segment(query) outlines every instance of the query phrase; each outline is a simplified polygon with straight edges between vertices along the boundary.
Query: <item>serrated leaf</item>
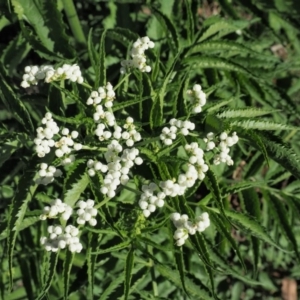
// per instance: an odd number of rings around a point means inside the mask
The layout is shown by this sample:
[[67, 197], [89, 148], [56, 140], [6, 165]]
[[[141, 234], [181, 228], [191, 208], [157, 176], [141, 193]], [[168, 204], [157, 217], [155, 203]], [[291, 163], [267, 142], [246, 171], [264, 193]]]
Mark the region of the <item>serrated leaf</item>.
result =
[[241, 127], [245, 129], [266, 130], [268, 131], [275, 130], [294, 130], [299, 128], [296, 128], [296, 127], [279, 123], [272, 122], [267, 120], [266, 121], [248, 120], [245, 120], [241, 121], [232, 121], [229, 123], [233, 126], [237, 126]]
[[7, 243], [8, 245], [7, 249], [8, 253], [8, 262], [9, 272], [10, 288], [12, 288], [13, 275], [12, 272], [13, 257], [13, 252], [15, 245], [16, 238], [23, 221], [29, 202], [32, 198], [37, 186], [34, 181], [35, 174], [34, 169], [36, 165], [36, 160], [32, 160], [29, 169], [24, 173], [19, 182], [17, 192], [14, 197], [11, 204], [8, 223], [8, 239]]
[[289, 240], [298, 258], [299, 259], [300, 259], [300, 255], [299, 255], [297, 242], [295, 236], [293, 232], [293, 229], [289, 222], [288, 217], [288, 215], [284, 205], [280, 199], [276, 196], [272, 194], [269, 194], [269, 200], [275, 214], [275, 219], [278, 224], [288, 240]]
[[249, 25], [249, 21], [240, 21], [242, 20], [236, 21], [221, 19], [219, 19], [214, 23], [208, 27], [208, 28], [200, 37], [198, 41], [200, 42], [212, 37], [212, 36], [219, 37], [223, 36], [236, 31], [237, 30], [242, 29]]
[[150, 127], [153, 128], [162, 125], [163, 115], [163, 108], [164, 100], [168, 85], [172, 74], [176, 64], [180, 56], [179, 52], [176, 57], [174, 59], [171, 65], [168, 70], [166, 75], [163, 81], [163, 84], [156, 96], [150, 112]]
[[[252, 235], [257, 237], [265, 242], [274, 246], [282, 251], [288, 252], [290, 252], [278, 246], [278, 244], [274, 241], [273, 240], [267, 232], [266, 228], [261, 225], [255, 220], [252, 217], [245, 213], [242, 214], [238, 212], [233, 211], [225, 210], [225, 215], [231, 219], [233, 223], [241, 229]], [[218, 209], [206, 207], [207, 211], [212, 210], [218, 213]]]
[[220, 233], [230, 244], [234, 250], [237, 255], [244, 270], [246, 271], [246, 267], [241, 253], [240, 254], [239, 248], [235, 241], [231, 235], [231, 232], [228, 231], [230, 230], [229, 228], [225, 226], [227, 220], [223, 219], [216, 214], [212, 212], [210, 214], [210, 217], [212, 220], [217, 229]]
[[200, 56], [194, 56], [186, 58], [182, 61], [182, 64], [186, 66], [187, 65], [192, 68], [195, 69], [204, 69], [208, 68], [218, 70], [233, 71], [239, 73], [246, 74], [249, 76], [254, 77], [254, 75], [252, 74], [246, 69], [240, 65], [237, 64], [229, 60], [224, 58], [214, 57], [206, 57], [202, 55]]
[[6, 48], [2, 51], [1, 60], [0, 60], [3, 66], [7, 71], [11, 77], [14, 71], [17, 67], [23, 60], [26, 55], [27, 55], [31, 48], [27, 41], [24, 39], [21, 33], [19, 33], [15, 38], [10, 41]]
[[184, 266], [183, 253], [181, 248], [179, 251], [174, 251], [173, 254], [175, 258], [176, 267], [178, 271], [180, 279], [182, 286], [182, 288], [187, 296], [189, 296], [188, 292], [185, 285], [185, 268]]
[[134, 263], [134, 256], [135, 252], [133, 246], [132, 246], [127, 255], [125, 266], [125, 271], [124, 290], [124, 294], [125, 300], [127, 300], [129, 295], [130, 289], [131, 280], [132, 276], [132, 271]]
[[162, 251], [172, 251], [172, 249], [170, 248], [165, 247], [167, 246], [163, 246], [144, 236], [140, 236], [139, 235], [138, 240], [144, 243], [153, 247]]
[[142, 99], [138, 97], [138, 98], [132, 100], [124, 101], [120, 102], [122, 103], [114, 103], [114, 106], [112, 107], [112, 111], [117, 111], [130, 106], [130, 107], [136, 104], [138, 104], [146, 100], [151, 99], [148, 96], [147, 97], [143, 97]]
[[74, 257], [74, 253], [67, 251], [66, 254], [64, 262], [63, 271], [64, 289], [64, 300], [67, 300], [68, 298], [69, 287], [70, 275], [73, 262]]
[[5, 73], [1, 66], [0, 71], [0, 96], [4, 104], [10, 112], [12, 112], [14, 117], [19, 123], [23, 125], [24, 128], [30, 132], [33, 132], [34, 130], [30, 115], [27, 110], [27, 109], [24, 104], [20, 101], [18, 97], [13, 90], [6, 81], [5, 77]]
[[222, 196], [216, 176], [210, 168], [206, 173], [206, 177], [205, 177], [204, 181], [206, 185], [212, 194], [213, 198], [215, 201], [221, 212], [222, 216], [225, 216], [226, 218], [224, 211], [224, 206]]
[[58, 54], [62, 56], [70, 58], [74, 55], [74, 51], [72, 51], [72, 47], [68, 47], [69, 41], [68, 37], [65, 32], [65, 25], [64, 25], [61, 12], [57, 8], [57, 2], [55, 1], [42, 0], [36, 1], [30, 1], [12, 0], [12, 4], [19, 19], [28, 21], [33, 28], [35, 33], [38, 37], [42, 45], [50, 51]]
[[115, 40], [121, 43], [126, 47], [128, 47], [132, 41], [134, 41], [138, 39], [139, 38], [138, 34], [137, 34], [133, 32], [128, 29], [120, 28], [121, 27], [117, 27], [113, 29], [108, 29], [107, 32], [106, 36], [111, 39]]
[[153, 6], [152, 7], [152, 11], [154, 15], [157, 19], [161, 25], [165, 32], [167, 39], [168, 42], [171, 46], [173, 52], [176, 54], [179, 46], [179, 39], [178, 34], [176, 28], [171, 20], [172, 19], [167, 18], [169, 17], [157, 9]]
[[43, 300], [46, 295], [48, 291], [51, 286], [55, 273], [56, 267], [58, 260], [58, 253], [56, 253], [52, 252], [50, 255], [50, 260], [49, 262], [47, 276], [43, 288], [42, 286], [42, 290], [36, 299], [37, 300]]
[[96, 76], [95, 81], [94, 87], [95, 89], [106, 84], [106, 77], [105, 58], [106, 54], [105, 53], [105, 40], [107, 31], [105, 30], [104, 30], [101, 36], [101, 37], [99, 45], [99, 52], [97, 56], [96, 64], [94, 68]]
[[277, 110], [258, 109], [256, 108], [245, 108], [243, 109], [228, 109], [216, 114], [217, 117], [219, 118], [223, 118], [227, 119], [228, 118], [251, 118], [265, 115], [273, 113], [277, 111]]
[[64, 199], [64, 202], [72, 207], [74, 206], [77, 201], [88, 185], [89, 183], [89, 178], [87, 174], [83, 174], [78, 181], [72, 184], [70, 189], [66, 192]]
[[[243, 205], [246, 212], [250, 215], [254, 217], [259, 222], [261, 218], [260, 201], [256, 192], [253, 187], [244, 190], [240, 193], [242, 196]], [[260, 242], [258, 238], [252, 236], [251, 238], [254, 261], [253, 265], [254, 267], [254, 274], [257, 274], [258, 270], [258, 266], [260, 261]]]
[[128, 240], [129, 241], [121, 242], [121, 243], [105, 249], [97, 251], [98, 252], [93, 252], [90, 254], [96, 255], [100, 254], [109, 253], [114, 251], [118, 251], [122, 249], [126, 248], [130, 245], [130, 241]]
[[259, 132], [259, 135], [267, 151], [269, 157], [271, 158], [293, 174], [296, 178], [300, 179], [300, 158], [296, 155], [292, 149], [287, 147], [288, 146], [280, 142], [280, 141], [269, 135], [265, 134], [260, 134]]
[[[210, 295], [210, 293], [207, 288], [207, 287], [203, 285], [199, 286], [194, 284], [189, 278], [186, 278], [186, 288], [188, 292], [191, 296], [197, 297], [197, 299], [209, 300], [213, 300], [213, 299]], [[167, 279], [174, 283], [177, 287], [181, 288], [181, 282], [177, 272], [173, 272], [175, 271], [164, 265], [160, 264], [159, 263], [156, 267], [159, 273]]]
[[192, 9], [192, 5], [191, 1], [185, 0], [184, 0], [185, 8], [186, 6], [187, 18], [187, 34], [189, 42], [190, 43], [192, 43], [194, 39], [194, 34], [195, 30], [194, 25], [194, 19]]

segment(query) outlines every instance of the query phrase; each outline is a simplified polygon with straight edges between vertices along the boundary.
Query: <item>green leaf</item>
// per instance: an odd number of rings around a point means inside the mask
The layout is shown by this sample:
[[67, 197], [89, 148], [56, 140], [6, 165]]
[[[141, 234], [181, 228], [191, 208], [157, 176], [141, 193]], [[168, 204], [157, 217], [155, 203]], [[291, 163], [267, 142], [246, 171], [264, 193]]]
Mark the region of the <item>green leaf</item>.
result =
[[[236, 21], [230, 20], [221, 19], [217, 19], [217, 21], [208, 27], [208, 28], [200, 37], [198, 41], [200, 42], [212, 37], [213, 36], [217, 38], [221, 38], [220, 37], [244, 28], [248, 26], [249, 26], [249, 21], [240, 20]], [[253, 19], [251, 22], [255, 22], [259, 19]]]
[[[250, 234], [257, 237], [262, 240], [274, 246], [282, 251], [288, 252], [290, 252], [286, 250], [278, 246], [279, 245], [275, 242], [273, 240], [267, 232], [266, 228], [259, 224], [259, 223], [246, 213], [242, 214], [238, 212], [233, 211], [225, 210], [225, 215], [230, 218], [235, 225], [242, 230], [246, 231], [246, 233]], [[213, 210], [211, 211], [219, 212], [219, 210], [214, 208], [210, 208], [206, 207], [207, 212], [208, 211]]]
[[220, 233], [230, 244], [234, 250], [237, 255], [244, 270], [246, 271], [246, 267], [241, 253], [240, 254], [239, 248], [235, 241], [231, 235], [230, 231], [229, 233], [229, 229], [225, 224], [227, 223], [225, 219], [218, 216], [216, 213], [210, 212], [210, 217], [216, 228]]
[[54, 252], [50, 254], [50, 261], [47, 267], [48, 267], [48, 270], [46, 279], [43, 288], [42, 286], [42, 290], [36, 299], [37, 300], [43, 300], [46, 295], [48, 291], [51, 286], [55, 273], [56, 267], [58, 260], [58, 253], [54, 253]]
[[57, 8], [57, 1], [38, 0], [40, 1], [30, 1], [12, 0], [12, 4], [17, 15], [20, 20], [25, 20], [30, 23], [33, 28], [35, 33], [41, 42], [42, 45], [51, 52], [56, 53], [63, 57], [72, 58], [75, 54], [72, 47], [68, 47], [69, 39], [65, 32], [65, 26], [62, 20], [63, 20], [61, 12]]
[[80, 196], [85, 190], [89, 183], [89, 178], [87, 174], [83, 174], [78, 181], [72, 184], [70, 189], [68, 189], [64, 197], [64, 202], [72, 207], [73, 207], [79, 198]]
[[153, 247], [162, 251], [172, 251], [172, 249], [165, 246], [163, 246], [144, 236], [138, 236], [138, 240], [144, 243]]
[[106, 36], [109, 38], [117, 41], [124, 45], [126, 47], [128, 47], [132, 41], [134, 41], [138, 39], [140, 37], [136, 33], [129, 30], [130, 29], [119, 28], [121, 27], [117, 27], [113, 29], [108, 29], [107, 32]]
[[170, 79], [176, 64], [180, 56], [180, 53], [178, 53], [174, 60], [172, 64], [169, 68], [163, 82], [163, 84], [156, 96], [150, 112], [150, 126], [151, 128], [155, 127], [160, 126], [162, 125], [163, 117], [163, 108], [164, 100], [168, 84], [170, 83]]
[[15, 139], [17, 140], [7, 141], [5, 141], [2, 145], [1, 143], [0, 152], [0, 167], [9, 159], [14, 152], [20, 148], [21, 148], [22, 145], [19, 140]]
[[31, 132], [35, 131], [31, 120], [30, 115], [25, 106], [19, 99], [7, 82], [6, 83], [5, 77], [5, 73], [1, 66], [0, 71], [0, 96], [4, 104], [7, 108], [13, 115], [15, 118], [27, 131]]
[[100, 254], [109, 253], [114, 251], [118, 251], [122, 249], [126, 248], [130, 245], [130, 241], [128, 240], [129, 241], [121, 242], [121, 243], [110, 247], [102, 250], [100, 250], [96, 252], [92, 252], [91, 254], [96, 255]]
[[20, 32], [15, 38], [10, 41], [6, 48], [2, 51], [2, 55], [1, 56], [0, 61], [5, 69], [6, 69], [9, 75], [12, 76], [13, 72], [15, 71], [17, 67], [23, 60], [26, 56], [30, 50], [30, 46], [26, 40], [24, 38]]
[[176, 28], [171, 20], [172, 19], [167, 18], [169, 17], [157, 9], [153, 6], [152, 7], [152, 11], [154, 15], [161, 25], [164, 31], [167, 38], [167, 40], [173, 52], [176, 53], [179, 47], [179, 39], [178, 34]]
[[298, 129], [296, 127], [279, 123], [277, 123], [269, 121], [245, 120], [241, 121], [232, 121], [229, 123], [233, 126], [236, 126], [241, 127], [245, 129], [265, 130], [269, 131], [274, 130], [291, 130]]
[[129, 295], [131, 281], [132, 275], [132, 271], [134, 263], [134, 251], [135, 253], [133, 246], [132, 246], [128, 253], [126, 260], [125, 269], [125, 273], [124, 288], [124, 292], [125, 300], [127, 300]]
[[246, 74], [249, 76], [254, 77], [254, 75], [252, 74], [246, 69], [240, 65], [237, 64], [229, 60], [224, 58], [214, 57], [205, 56], [201, 55], [202, 56], [194, 56], [186, 58], [182, 61], [182, 64], [186, 66], [195, 70], [208, 68], [213, 69], [229, 71], [233, 71], [239, 73]]
[[298, 258], [299, 259], [300, 259], [300, 255], [299, 255], [297, 242], [295, 236], [293, 232], [293, 228], [290, 224], [288, 218], [288, 214], [284, 204], [276, 195], [270, 194], [269, 197], [269, 201], [273, 210], [275, 214], [275, 219], [277, 223], [278, 223], [282, 231], [288, 240], [289, 240], [292, 245], [295, 252]]
[[101, 36], [100, 42], [99, 45], [99, 51], [96, 62], [96, 65], [94, 65], [94, 68], [96, 76], [95, 81], [94, 88], [96, 89], [101, 86], [104, 86], [106, 83], [106, 75], [105, 58], [106, 54], [105, 53], [105, 40], [107, 31], [105, 30], [104, 30]]
[[194, 19], [192, 9], [192, 1], [184, 0], [184, 4], [186, 8], [187, 16], [187, 34], [189, 42], [190, 43], [192, 43], [194, 39], [194, 35], [195, 29]]
[[17, 235], [21, 227], [29, 202], [32, 198], [37, 187], [34, 181], [35, 174], [34, 169], [37, 163], [35, 160], [32, 160], [27, 170], [20, 179], [15, 197], [13, 198], [10, 210], [8, 224], [8, 239], [7, 243], [9, 276], [10, 284], [10, 288], [12, 288], [13, 276], [12, 272], [13, 258], [13, 252], [15, 245]]
[[[210, 296], [210, 293], [205, 285], [202, 284], [198, 285], [194, 284], [194, 282], [188, 278], [186, 278], [186, 288], [188, 292], [191, 296], [196, 297], [195, 299], [201, 299], [210, 300], [214, 299]], [[172, 269], [166, 266], [167, 265], [158, 264], [157, 266], [156, 264], [157, 271], [168, 280], [169, 280], [174, 283], [177, 287], [182, 288], [180, 278], [177, 272], [176, 272]]]
[[[261, 221], [261, 216], [260, 201], [258, 197], [257, 193], [253, 187], [244, 190], [241, 192], [243, 204], [245, 211], [255, 218], [257, 221]], [[257, 274], [260, 261], [260, 242], [258, 238], [252, 236], [251, 238], [254, 261], [253, 265], [254, 267], [254, 274]]]
[[261, 139], [264, 144], [270, 158], [271, 158], [293, 174], [296, 178], [300, 179], [300, 158], [296, 155], [292, 149], [288, 147], [273, 136], [259, 133], [259, 135]]
[[70, 275], [73, 262], [74, 257], [74, 253], [67, 251], [66, 254], [64, 262], [63, 271], [64, 289], [64, 300], [67, 300], [68, 298], [69, 287]]
[[124, 101], [123, 101], [120, 103], [114, 103], [114, 106], [112, 107], [112, 111], [116, 111], [121, 110], [126, 107], [130, 107], [136, 104], [138, 104], [146, 100], [150, 99], [148, 95], [147, 97], [142, 98], [142, 99], [138, 97], [132, 100]]
[[185, 285], [185, 270], [183, 256], [182, 248], [178, 251], [174, 251], [173, 254], [175, 258], [175, 261], [176, 265], [179, 275], [182, 286], [182, 288], [188, 297], [188, 292]]
[[256, 281], [255, 281], [248, 277], [241, 275], [244, 273], [240, 271], [242, 270], [237, 270], [228, 264], [228, 259], [223, 257], [218, 250], [218, 246], [216, 245], [212, 245], [210, 241], [206, 239], [206, 241], [208, 245], [208, 250], [210, 254], [211, 259], [223, 269], [221, 272], [225, 274], [230, 275], [250, 285], [262, 285], [263, 283]]
[[210, 168], [206, 173], [206, 177], [205, 177], [204, 181], [206, 185], [212, 194], [213, 198], [216, 202], [216, 203], [220, 210], [223, 217], [224, 215], [226, 219], [226, 217], [224, 211], [224, 206], [222, 196], [216, 176]]
[[231, 118], [250, 118], [257, 117], [273, 113], [279, 110], [256, 109], [258, 108], [245, 108], [243, 109], [228, 109], [224, 110], [221, 112], [216, 114], [217, 117], [220, 118], [226, 118], [224, 119]]

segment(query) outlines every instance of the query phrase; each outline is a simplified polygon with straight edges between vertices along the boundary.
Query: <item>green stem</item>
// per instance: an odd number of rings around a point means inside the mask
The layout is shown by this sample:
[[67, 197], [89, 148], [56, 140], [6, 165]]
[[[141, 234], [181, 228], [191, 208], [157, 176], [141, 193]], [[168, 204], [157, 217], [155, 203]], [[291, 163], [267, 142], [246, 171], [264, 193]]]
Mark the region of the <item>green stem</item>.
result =
[[[155, 274], [154, 267], [154, 263], [152, 259], [150, 258], [149, 260], [149, 264], [151, 264], [150, 270], [152, 287], [153, 291], [153, 294], [156, 298], [158, 295], [158, 290]], [[147, 248], [150, 254], [153, 254], [153, 250], [151, 246], [147, 245]]]
[[69, 24], [70, 27], [73, 34], [73, 35], [78, 43], [85, 44], [87, 43], [86, 39], [81, 26], [80, 22], [78, 18], [77, 12], [73, 2], [73, 0], [62, 0], [62, 1], [64, 8]]

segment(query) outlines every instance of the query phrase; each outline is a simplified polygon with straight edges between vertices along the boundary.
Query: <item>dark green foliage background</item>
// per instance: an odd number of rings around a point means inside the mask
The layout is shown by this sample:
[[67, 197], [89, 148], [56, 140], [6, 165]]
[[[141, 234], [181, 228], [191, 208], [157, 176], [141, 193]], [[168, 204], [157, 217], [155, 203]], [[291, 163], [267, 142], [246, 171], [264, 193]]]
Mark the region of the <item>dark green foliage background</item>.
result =
[[[280, 285], [284, 277], [300, 280], [299, 255], [300, 175], [299, 154], [300, 38], [300, 4], [295, 0], [237, 0], [201, 1], [196, 0], [164, 1], [98, 1], [94, 0], [74, 1], [80, 23], [71, 18], [72, 1], [26, 0], [0, 0], [0, 208], [0, 298], [5, 300], [28, 299], [237, 299], [281, 299]], [[104, 198], [99, 192], [99, 181], [90, 179], [84, 174], [88, 153], [83, 153], [66, 173], [64, 180], [46, 187], [38, 187], [32, 183], [39, 161], [32, 150], [35, 131], [48, 107], [62, 123], [73, 126], [85, 133], [85, 143], [91, 139], [81, 124], [91, 122], [84, 104], [89, 92], [81, 86], [38, 85], [25, 90], [20, 87], [24, 67], [28, 65], [78, 63], [86, 80], [96, 88], [108, 81], [116, 86], [120, 80], [120, 61], [128, 57], [128, 50], [137, 37], [148, 35], [157, 44], [154, 50], [147, 52], [152, 68], [150, 75], [135, 73], [117, 91], [117, 101], [114, 105], [116, 115], [121, 118], [121, 109], [126, 109], [139, 123], [148, 123], [143, 128], [145, 138], [158, 135], [163, 125], [172, 117], [186, 116], [186, 104], [183, 100], [184, 90], [199, 82], [208, 95], [208, 102], [201, 114], [190, 119], [196, 123], [201, 139], [210, 131], [232, 130], [238, 133], [240, 141], [233, 150], [234, 167], [212, 167], [203, 182], [175, 203], [182, 212], [205, 210], [210, 214], [212, 225], [205, 233], [194, 237], [181, 249], [174, 246], [172, 236], [174, 229], [165, 212], [147, 220], [141, 217], [133, 192], [125, 189], [117, 196], [116, 201], [102, 206], [100, 211], [101, 221], [97, 228], [86, 230], [82, 238], [86, 251], [74, 256], [67, 251], [49, 256], [40, 245], [39, 239], [46, 229], [39, 219], [43, 206], [54, 198], [64, 196], [64, 201], [73, 203], [81, 197], [93, 197], [100, 203]], [[170, 166], [171, 156], [155, 153], [145, 147], [141, 152], [152, 164], [148, 171], [139, 171], [142, 177], [151, 171], [161, 177], [179, 170]], [[174, 165], [180, 161], [174, 158]]]

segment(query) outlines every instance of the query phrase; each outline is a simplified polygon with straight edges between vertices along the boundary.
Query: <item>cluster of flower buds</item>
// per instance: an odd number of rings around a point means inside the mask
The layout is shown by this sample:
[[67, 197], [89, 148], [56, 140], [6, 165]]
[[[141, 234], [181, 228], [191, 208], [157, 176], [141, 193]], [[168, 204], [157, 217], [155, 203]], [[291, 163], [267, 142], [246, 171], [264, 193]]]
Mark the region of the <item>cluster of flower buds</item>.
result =
[[185, 149], [189, 157], [189, 164], [190, 164], [187, 172], [188, 176], [186, 177], [192, 177], [195, 175], [197, 176], [199, 180], [203, 180], [205, 176], [205, 174], [208, 170], [208, 165], [205, 163], [204, 158], [204, 153], [203, 151], [196, 142], [193, 142], [193, 143], [185, 145]]
[[140, 198], [139, 203], [140, 208], [143, 210], [143, 213], [146, 218], [150, 216], [150, 214], [154, 212], [158, 206], [159, 208], [164, 206], [164, 200], [166, 196], [166, 194], [161, 191], [160, 190], [158, 186], [153, 182], [152, 182], [148, 185], [143, 185], [142, 188], [142, 192], [143, 192]]
[[[121, 184], [126, 184], [129, 179], [128, 175], [130, 170], [135, 164], [138, 165], [142, 164], [143, 162], [142, 158], [138, 156], [139, 154], [139, 150], [135, 148], [127, 149], [123, 151], [123, 147], [119, 143], [117, 140], [112, 140], [108, 147], [108, 151], [104, 154], [107, 162], [108, 171], [104, 179], [104, 183], [100, 190], [104, 194], [111, 198], [115, 196], [117, 187]], [[122, 152], [121, 156], [118, 155]]]
[[96, 160], [97, 161], [95, 161], [91, 159], [87, 162], [88, 171], [88, 175], [91, 177], [95, 176], [97, 171], [100, 171], [102, 173], [106, 173], [108, 169], [107, 165], [104, 164]]
[[64, 221], [65, 219], [65, 221], [69, 219], [72, 213], [72, 209], [70, 206], [65, 203], [64, 203], [59, 199], [55, 199], [51, 204], [51, 206], [45, 206], [44, 209], [43, 214], [39, 216], [41, 220], [45, 220], [48, 218], [55, 218], [59, 216], [61, 216]]
[[135, 43], [134, 41], [133, 46], [130, 52], [132, 59], [128, 60], [124, 60], [121, 62], [121, 66], [122, 66], [120, 70], [121, 74], [124, 74], [128, 68], [136, 68], [138, 69], [142, 72], [148, 72], [152, 71], [150, 66], [146, 64], [146, 57], [144, 53], [146, 50], [150, 48], [154, 48], [154, 42], [153, 42], [149, 39], [150, 38], [146, 36], [141, 38], [139, 38]]
[[53, 182], [55, 176], [56, 177], [60, 177], [62, 174], [61, 170], [57, 169], [53, 166], [49, 166], [45, 163], [41, 163], [39, 172], [38, 172], [40, 177], [35, 180], [36, 184], [40, 184], [47, 185], [52, 182]]
[[166, 127], [163, 128], [160, 137], [164, 144], [168, 146], [171, 145], [176, 138], [178, 133], [179, 133], [185, 136], [189, 134], [189, 130], [194, 130], [195, 128], [195, 124], [187, 120], [185, 121], [178, 120], [174, 118], [170, 120], [169, 124], [171, 125], [170, 128]]
[[46, 251], [57, 252], [58, 250], [68, 248], [70, 252], [75, 253], [80, 253], [83, 247], [79, 240], [78, 236], [79, 232], [78, 228], [75, 227], [71, 225], [66, 226], [64, 229], [59, 225], [55, 226], [49, 226], [48, 228], [49, 238], [45, 237], [42, 237], [40, 241], [41, 243], [44, 247]]
[[36, 128], [37, 133], [37, 137], [34, 140], [35, 145], [36, 145], [35, 149], [39, 157], [43, 157], [50, 152], [51, 148], [55, 145], [54, 136], [56, 134], [58, 134], [59, 130], [57, 123], [53, 120], [52, 115], [51, 113], [47, 112], [42, 120], [42, 124], [45, 125], [45, 128], [41, 127]]
[[200, 215], [200, 216], [196, 217], [194, 222], [189, 221], [189, 217], [185, 214], [181, 215], [178, 213], [173, 213], [170, 217], [173, 222], [174, 226], [177, 228], [173, 236], [176, 241], [176, 245], [178, 246], [182, 246], [190, 235], [194, 235], [197, 232], [202, 232], [207, 228], [209, 227], [210, 223], [209, 214], [205, 212]]
[[[109, 111], [104, 111], [103, 106], [101, 105], [97, 105], [95, 108], [95, 113], [93, 114], [93, 118], [96, 123], [101, 123], [106, 124], [111, 127], [115, 125], [116, 122], [115, 117], [113, 113]], [[97, 132], [96, 135], [98, 135]]]
[[96, 106], [100, 104], [100, 103], [104, 105], [107, 108], [111, 108], [113, 105], [113, 101], [115, 98], [115, 93], [113, 89], [113, 86], [108, 82], [105, 87], [101, 87], [97, 90], [99, 91], [92, 91], [92, 92], [86, 103], [88, 105], [92, 105]]
[[63, 128], [61, 132], [62, 136], [59, 141], [55, 142], [56, 143], [54, 144], [57, 149], [54, 154], [58, 157], [63, 157], [64, 155], [68, 155], [70, 154], [72, 150], [78, 151], [82, 149], [82, 144], [78, 143], [74, 143], [73, 139], [76, 139], [78, 136], [79, 135], [77, 131], [72, 131], [71, 134], [68, 128]]
[[68, 79], [68, 80], [82, 84], [84, 80], [81, 73], [79, 66], [75, 64], [71, 65], [65, 63], [63, 66], [56, 69], [51, 65], [33, 66], [25, 66], [25, 73], [23, 76], [23, 80], [20, 85], [24, 88], [28, 88], [31, 85], [37, 85], [39, 80], [43, 80], [48, 83], [55, 81], [59, 81]]
[[188, 90], [187, 93], [189, 97], [189, 99], [192, 105], [192, 112], [195, 113], [199, 113], [202, 111], [202, 107], [206, 104], [206, 95], [202, 90], [201, 86], [199, 84], [195, 84], [192, 90]]
[[208, 133], [206, 138], [204, 138], [204, 142], [206, 143], [206, 150], [212, 150], [216, 148], [218, 152], [214, 157], [214, 163], [215, 165], [219, 165], [221, 163], [226, 163], [228, 166], [233, 165], [234, 162], [229, 154], [230, 148], [231, 147], [239, 141], [238, 137], [236, 133], [237, 132], [233, 132], [232, 136], [229, 136], [226, 132], [222, 132], [219, 136], [219, 138], [215, 137], [214, 133], [210, 132], [211, 133]]
[[89, 226], [94, 226], [98, 223], [97, 222], [95, 218], [97, 215], [97, 209], [94, 208], [94, 201], [90, 199], [89, 199], [86, 201], [80, 200], [77, 204], [77, 205], [79, 208], [77, 211], [78, 218], [77, 219], [77, 223], [81, 225], [83, 225], [87, 222], [91, 225]]

